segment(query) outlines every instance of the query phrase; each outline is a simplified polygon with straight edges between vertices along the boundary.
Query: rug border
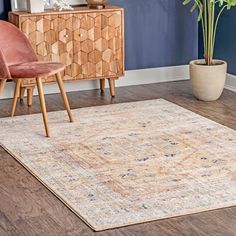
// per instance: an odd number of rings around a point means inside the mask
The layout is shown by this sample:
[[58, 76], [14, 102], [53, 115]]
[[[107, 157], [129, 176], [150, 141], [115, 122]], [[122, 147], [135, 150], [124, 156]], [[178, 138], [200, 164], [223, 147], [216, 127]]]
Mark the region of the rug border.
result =
[[[167, 214], [165, 217], [161, 218], [155, 218], [147, 220], [140, 222], [139, 221], [122, 224], [114, 224], [104, 225], [101, 227], [94, 226], [88, 222], [85, 217], [84, 217], [71, 206], [60, 196], [50, 187], [28, 167], [20, 160], [19, 156], [11, 151], [1, 143], [0, 142], [0, 147], [1, 147], [12, 157], [21, 165], [34, 177], [44, 186], [56, 197], [68, 208], [86, 224], [93, 230], [97, 232], [125, 227], [141, 224], [149, 223], [162, 220], [185, 216], [189, 215], [193, 215], [205, 212], [213, 211], [222, 209], [236, 206], [236, 202], [229, 203], [220, 205], [213, 207], [214, 206], [203, 208], [198, 208], [193, 210], [189, 210], [185, 212], [181, 212], [177, 214]], [[116, 105], [122, 104], [133, 103], [152, 101], [162, 100], [168, 103], [173, 104], [185, 110], [203, 118], [219, 125], [230, 130], [235, 131], [235, 130], [229, 127], [203, 116], [198, 114], [179, 105], [175, 103], [162, 98], [158, 99], [154, 99], [141, 101], [128, 102], [124, 103], [111, 104], [99, 106], [91, 106], [94, 107], [100, 107]], [[77, 110], [86, 109], [87, 107], [84, 108], [78, 108], [72, 110]], [[39, 115], [39, 113], [37, 114], [30, 114], [33, 115]], [[50, 113], [58, 112], [58, 111], [54, 111]], [[4, 118], [8, 120], [8, 117]], [[29, 116], [27, 115], [22, 115], [25, 116]]]

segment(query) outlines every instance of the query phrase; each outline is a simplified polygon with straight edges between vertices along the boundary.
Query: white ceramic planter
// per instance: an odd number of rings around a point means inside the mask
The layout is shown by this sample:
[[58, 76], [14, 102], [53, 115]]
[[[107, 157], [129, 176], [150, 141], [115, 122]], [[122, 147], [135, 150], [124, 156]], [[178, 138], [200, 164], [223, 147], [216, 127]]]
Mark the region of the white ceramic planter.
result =
[[44, 12], [44, 1], [42, 0], [28, 0], [28, 8], [30, 13], [37, 13]]
[[221, 95], [223, 91], [226, 79], [227, 69], [227, 64], [225, 61], [219, 60], [214, 60], [214, 65], [209, 66], [205, 65], [205, 61], [203, 60], [196, 60], [190, 62], [190, 77], [192, 85], [193, 92], [195, 97], [200, 100], [205, 101], [214, 101], [218, 99]]

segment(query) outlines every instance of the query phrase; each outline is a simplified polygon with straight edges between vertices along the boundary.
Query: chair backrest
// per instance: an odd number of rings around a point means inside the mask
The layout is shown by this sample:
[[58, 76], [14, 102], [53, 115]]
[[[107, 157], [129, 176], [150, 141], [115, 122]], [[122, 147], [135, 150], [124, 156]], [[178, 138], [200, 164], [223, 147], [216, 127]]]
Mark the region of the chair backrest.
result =
[[17, 27], [10, 23], [5, 21], [0, 20], [0, 74], [0, 78], [11, 78], [8, 68], [8, 66], [24, 63], [29, 62], [37, 61], [37, 57], [30, 43], [26, 37]]

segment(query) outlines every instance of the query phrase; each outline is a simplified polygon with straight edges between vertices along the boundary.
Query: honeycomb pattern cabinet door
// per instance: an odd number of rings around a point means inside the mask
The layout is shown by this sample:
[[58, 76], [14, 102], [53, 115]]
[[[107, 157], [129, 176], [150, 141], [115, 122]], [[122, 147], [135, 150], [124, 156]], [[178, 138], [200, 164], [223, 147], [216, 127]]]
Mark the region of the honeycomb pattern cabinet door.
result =
[[50, 52], [52, 57], [51, 60], [54, 61], [60, 62], [66, 65], [66, 68], [64, 72], [64, 80], [74, 80], [72, 73], [73, 51], [73, 41], [72, 22], [73, 14], [59, 14], [57, 15], [52, 15], [51, 28], [51, 52]]
[[[78, 8], [73, 11], [63, 12], [48, 11], [43, 13], [32, 14], [25, 12], [13, 12], [9, 13], [9, 20], [21, 29], [30, 41], [40, 60], [45, 61], [54, 61], [64, 63], [66, 67], [63, 75], [63, 79], [69, 81], [91, 79], [115, 79], [124, 75], [124, 13], [122, 8], [112, 6], [108, 6], [106, 9], [102, 10], [83, 8]], [[36, 84], [34, 79], [24, 80], [23, 86], [31, 88]], [[55, 81], [55, 77], [48, 77], [45, 82], [49, 83]], [[101, 84], [105, 84], [103, 80]]]
[[[24, 17], [20, 17], [19, 23], [19, 27], [29, 40], [33, 48], [37, 54], [39, 60], [50, 60], [49, 48], [49, 44], [45, 39], [45, 33], [50, 30], [50, 19], [44, 19], [44, 17], [38, 16], [32, 16], [30, 17], [26, 16], [22, 16]], [[26, 80], [22, 80], [23, 84], [29, 85], [31, 84], [35, 84], [35, 80], [33, 79], [30, 79]]]
[[101, 12], [78, 14], [74, 14], [73, 21], [74, 50], [73, 69], [73, 75], [81, 79], [89, 79], [107, 77], [107, 78], [118, 77], [123, 75], [124, 66], [123, 65], [123, 26], [122, 28], [123, 20], [122, 11], [110, 11], [106, 12]]
[[[73, 53], [73, 49], [72, 24], [72, 14], [56, 14], [54, 15], [30, 16], [25, 17], [21, 17], [20, 27], [30, 41], [33, 47], [37, 54], [39, 60], [46, 61], [52, 61], [64, 63], [66, 65], [66, 69], [64, 73], [64, 80], [72, 80], [73, 78], [71, 73], [71, 69]], [[55, 80], [54, 76], [47, 78], [46, 82], [51, 82]], [[34, 80], [30, 80], [25, 82], [31, 84], [36, 82]]]

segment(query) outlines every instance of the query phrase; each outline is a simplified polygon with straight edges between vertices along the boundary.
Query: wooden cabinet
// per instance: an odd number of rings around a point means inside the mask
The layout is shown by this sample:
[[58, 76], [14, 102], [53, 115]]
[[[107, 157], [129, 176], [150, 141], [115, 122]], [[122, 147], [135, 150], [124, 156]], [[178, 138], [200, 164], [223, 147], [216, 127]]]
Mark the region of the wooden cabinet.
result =
[[[115, 97], [114, 80], [124, 75], [124, 12], [122, 8], [113, 6], [108, 6], [104, 9], [100, 10], [83, 7], [77, 8], [73, 11], [65, 11], [61, 12], [49, 11], [42, 13], [32, 14], [25, 12], [13, 12], [9, 13], [9, 21], [16, 25], [27, 37], [30, 41], [40, 60], [63, 62], [66, 66], [63, 76], [64, 81], [90, 80], [99, 79], [101, 86], [101, 90], [104, 90], [105, 79], [109, 80], [111, 95]], [[24, 80], [22, 87], [22, 95], [24, 92], [24, 88], [28, 88], [28, 103], [31, 103], [32, 90], [35, 85], [35, 79]], [[49, 77], [43, 82], [50, 83], [55, 81], [55, 77]]]

